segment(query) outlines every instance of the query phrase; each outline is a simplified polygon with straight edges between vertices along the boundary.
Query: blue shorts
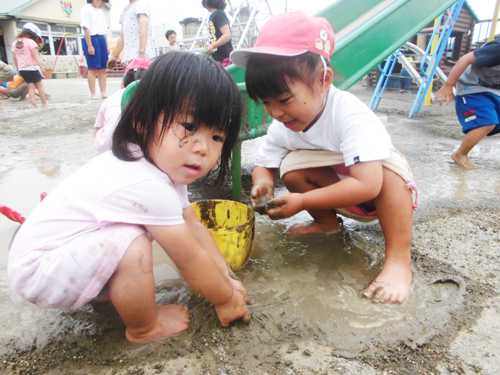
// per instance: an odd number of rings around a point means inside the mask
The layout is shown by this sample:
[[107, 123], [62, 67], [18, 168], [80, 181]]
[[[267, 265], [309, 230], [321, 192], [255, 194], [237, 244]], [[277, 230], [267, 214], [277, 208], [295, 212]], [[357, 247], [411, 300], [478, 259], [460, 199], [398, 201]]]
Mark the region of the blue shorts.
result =
[[480, 93], [470, 94], [456, 97], [455, 101], [455, 105], [457, 116], [462, 126], [462, 131], [465, 134], [471, 130], [484, 126], [496, 124], [496, 127], [487, 135], [489, 136], [500, 133], [500, 97], [492, 93], [486, 92]]
[[103, 69], [107, 67], [108, 55], [105, 36], [101, 35], [91, 35], [91, 41], [93, 46], [95, 50], [95, 55], [88, 55], [88, 47], [85, 38], [82, 39], [82, 46], [87, 63], [88, 67], [88, 70]]

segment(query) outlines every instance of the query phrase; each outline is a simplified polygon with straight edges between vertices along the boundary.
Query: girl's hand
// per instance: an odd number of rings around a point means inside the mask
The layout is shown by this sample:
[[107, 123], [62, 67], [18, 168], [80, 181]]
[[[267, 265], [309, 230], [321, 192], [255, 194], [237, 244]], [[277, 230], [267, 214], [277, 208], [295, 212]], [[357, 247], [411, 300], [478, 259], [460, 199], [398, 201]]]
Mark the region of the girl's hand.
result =
[[95, 55], [95, 48], [92, 46], [88, 46], [88, 51], [89, 55], [93, 55], [91, 56]]
[[249, 305], [253, 304], [253, 300], [249, 297], [248, 296], [247, 291], [243, 284], [234, 273], [230, 270], [226, 276], [226, 278], [233, 290], [238, 291], [243, 294], [245, 298], [245, 302]]
[[288, 193], [273, 199], [266, 204], [266, 209], [267, 213], [271, 219], [276, 220], [290, 217], [303, 210], [302, 194], [298, 193]]
[[268, 201], [274, 198], [274, 188], [272, 185], [264, 184], [258, 184], [254, 185], [251, 191], [251, 199], [250, 201], [252, 209], [262, 214], [266, 214], [266, 210], [265, 207]]
[[215, 307], [218, 317], [221, 323], [222, 327], [228, 327], [231, 322], [236, 320], [242, 318], [245, 324], [248, 324], [250, 321], [250, 314], [248, 310], [247, 306], [245, 302], [245, 296], [241, 292], [237, 290], [233, 290], [232, 298], [227, 302], [221, 305]]

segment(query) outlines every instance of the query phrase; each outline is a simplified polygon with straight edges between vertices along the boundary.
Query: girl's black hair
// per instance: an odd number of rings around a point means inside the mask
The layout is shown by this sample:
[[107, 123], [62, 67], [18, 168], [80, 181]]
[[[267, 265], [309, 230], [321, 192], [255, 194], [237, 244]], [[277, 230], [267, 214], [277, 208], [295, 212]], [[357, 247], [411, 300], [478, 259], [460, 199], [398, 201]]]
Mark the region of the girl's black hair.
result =
[[207, 9], [212, 8], [214, 8], [219, 10], [223, 10], [225, 9], [227, 5], [225, 0], [202, 0], [202, 6]]
[[[200, 124], [224, 133], [225, 137], [218, 170], [218, 179], [220, 183], [229, 171], [231, 152], [238, 138], [243, 106], [242, 98], [236, 84], [228, 73], [215, 61], [199, 55], [182, 52], [173, 52], [158, 57], [148, 69], [138, 84], [136, 91], [122, 114], [114, 134], [112, 150], [115, 156], [124, 161], [133, 161], [139, 158], [128, 148], [128, 142], [139, 146], [146, 160], [153, 163], [149, 150], [151, 143], [163, 137], [169, 130], [172, 123], [177, 120], [179, 115], [192, 112], [195, 124]], [[157, 126], [161, 127], [159, 133]]]
[[178, 35], [177, 34], [174, 30], [168, 30], [165, 35], [166, 39], [168, 39], [168, 37], [172, 34]]
[[125, 88], [131, 83], [135, 81], [140, 80], [147, 70], [145, 69], [132, 69], [127, 72], [123, 77], [123, 84]]
[[[248, 96], [255, 101], [266, 98], [278, 96], [290, 92], [286, 79], [302, 81], [312, 88], [315, 75], [319, 68], [323, 66], [320, 55], [311, 52], [307, 52], [297, 56], [281, 56], [261, 54], [252, 54], [248, 59], [245, 78]], [[325, 60], [328, 67], [329, 62]]]

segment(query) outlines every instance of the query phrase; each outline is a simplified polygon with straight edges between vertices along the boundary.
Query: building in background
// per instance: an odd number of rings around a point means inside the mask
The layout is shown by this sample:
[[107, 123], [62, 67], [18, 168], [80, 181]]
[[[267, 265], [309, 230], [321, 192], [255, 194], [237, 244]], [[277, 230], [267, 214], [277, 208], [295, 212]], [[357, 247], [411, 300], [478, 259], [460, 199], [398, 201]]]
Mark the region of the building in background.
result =
[[[82, 54], [80, 19], [80, 9], [86, 4], [86, 0], [74, 0], [70, 1], [58, 0], [0, 0], [0, 58], [5, 62], [12, 65], [14, 64], [11, 48], [17, 36], [26, 22], [31, 22], [37, 25], [42, 33], [43, 43], [40, 47], [40, 56], [46, 68], [52, 68], [57, 56], [57, 62], [54, 73], [67, 74], [77, 74], [79, 70], [79, 65], [82, 61]], [[103, 8], [108, 25], [111, 25], [110, 13], [111, 5], [105, 4]], [[111, 31], [108, 31], [108, 38], [111, 37]]]

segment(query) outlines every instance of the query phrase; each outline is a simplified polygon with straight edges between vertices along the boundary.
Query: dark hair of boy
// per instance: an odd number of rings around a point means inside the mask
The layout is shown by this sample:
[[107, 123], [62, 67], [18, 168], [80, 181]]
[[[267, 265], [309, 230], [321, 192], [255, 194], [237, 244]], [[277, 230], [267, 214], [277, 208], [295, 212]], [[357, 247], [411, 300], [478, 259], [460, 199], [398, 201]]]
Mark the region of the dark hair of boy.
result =
[[[138, 144], [147, 161], [153, 163], [149, 149], [156, 136], [163, 137], [168, 131], [170, 126], [181, 114], [192, 113], [194, 123], [216, 129], [226, 135], [218, 169], [218, 182], [222, 182], [230, 167], [231, 152], [238, 138], [243, 107], [241, 95], [232, 78], [217, 62], [199, 55], [177, 52], [173, 52], [158, 57], [148, 69], [140, 81], [135, 92], [121, 117], [114, 133], [112, 150], [116, 157], [125, 161], [133, 161], [139, 158], [129, 150], [128, 143]], [[157, 134], [157, 126], [161, 126], [160, 134]], [[162, 124], [158, 124], [163, 115]]]
[[[87, 0], [87, 3], [91, 3], [95, 0]], [[109, 0], [103, 0], [104, 3], [109, 3]]]
[[202, 6], [207, 9], [211, 9], [212, 8], [220, 10], [224, 10], [226, 7], [226, 1], [224, 0], [202, 0]]
[[168, 30], [165, 35], [165, 36], [167, 40], [169, 36], [173, 34], [177, 35], [177, 33], [173, 30]]
[[[313, 88], [314, 73], [323, 67], [320, 55], [308, 51], [298, 56], [281, 56], [261, 54], [254, 54], [250, 55], [247, 63], [245, 79], [248, 96], [255, 101], [266, 98], [278, 96], [290, 92], [286, 79], [294, 80], [298, 80]], [[325, 60], [328, 67], [330, 63]]]
[[147, 70], [147, 69], [133, 69], [129, 71], [123, 76], [123, 84], [125, 88], [131, 83], [135, 81], [140, 80]]

